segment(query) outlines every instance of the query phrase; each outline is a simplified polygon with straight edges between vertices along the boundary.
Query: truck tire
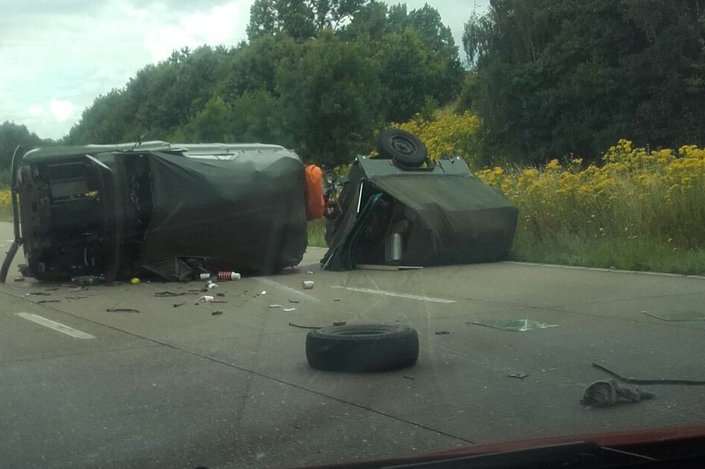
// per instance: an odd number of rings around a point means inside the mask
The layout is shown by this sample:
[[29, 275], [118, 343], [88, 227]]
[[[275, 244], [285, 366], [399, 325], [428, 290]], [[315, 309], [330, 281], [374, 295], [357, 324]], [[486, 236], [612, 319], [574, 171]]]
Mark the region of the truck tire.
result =
[[385, 371], [413, 366], [417, 361], [419, 353], [419, 344], [417, 331], [409, 327], [397, 325], [370, 324], [368, 325], [349, 325], [329, 327], [309, 332], [307, 336], [306, 347], [306, 352], [308, 363], [312, 368], [329, 371], [364, 372]]
[[378, 151], [382, 157], [392, 158], [394, 162], [403, 167], [416, 168], [422, 165], [426, 162], [428, 155], [426, 147], [420, 139], [411, 133], [398, 129], [389, 129], [380, 133], [378, 137], [377, 144]]

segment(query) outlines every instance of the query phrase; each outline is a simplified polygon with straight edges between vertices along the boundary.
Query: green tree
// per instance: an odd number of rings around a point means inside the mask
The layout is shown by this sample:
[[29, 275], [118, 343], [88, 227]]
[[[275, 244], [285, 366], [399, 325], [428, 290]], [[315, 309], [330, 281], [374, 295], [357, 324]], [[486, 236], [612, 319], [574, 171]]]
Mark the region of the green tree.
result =
[[356, 154], [367, 151], [374, 130], [380, 125], [378, 110], [380, 99], [380, 83], [374, 62], [360, 44], [342, 41], [329, 32], [305, 44], [301, 57], [292, 57], [282, 62], [278, 70], [278, 83], [277, 90], [280, 95], [287, 128], [296, 143], [295, 147], [304, 159], [331, 164], [348, 163]]
[[22, 148], [22, 154], [30, 149], [40, 146], [53, 144], [52, 140], [43, 140], [34, 133], [29, 131], [26, 126], [13, 123], [5, 120], [0, 126], [0, 185], [5, 185], [9, 184], [10, 180], [9, 170], [15, 149], [19, 146]]
[[493, 0], [488, 15], [472, 18], [467, 25], [464, 40], [465, 51], [474, 69], [474, 80], [466, 89], [465, 102], [470, 102], [483, 121], [484, 152], [488, 160], [499, 154], [514, 160], [537, 162], [572, 153], [595, 159], [619, 138], [628, 138], [643, 146], [670, 147], [687, 143], [700, 144], [705, 143], [705, 131], [700, 118], [705, 101], [705, 88], [702, 78], [705, 67], [705, 0], [674, 0], [667, 2], [656, 0]]

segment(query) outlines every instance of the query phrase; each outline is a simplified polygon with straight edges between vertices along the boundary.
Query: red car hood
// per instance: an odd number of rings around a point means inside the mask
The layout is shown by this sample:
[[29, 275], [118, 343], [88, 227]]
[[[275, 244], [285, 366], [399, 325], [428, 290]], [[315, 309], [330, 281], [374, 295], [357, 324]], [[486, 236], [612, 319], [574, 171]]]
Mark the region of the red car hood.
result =
[[685, 442], [689, 440], [695, 443], [705, 444], [705, 425], [697, 425], [621, 432], [582, 434], [569, 436], [547, 437], [477, 445], [437, 452], [421, 456], [336, 465], [315, 466], [314, 469], [327, 468], [371, 468], [381, 466], [438, 460], [440, 459], [508, 452], [570, 443], [585, 442], [591, 442], [601, 446], [626, 450], [647, 445], [664, 444], [671, 442]]

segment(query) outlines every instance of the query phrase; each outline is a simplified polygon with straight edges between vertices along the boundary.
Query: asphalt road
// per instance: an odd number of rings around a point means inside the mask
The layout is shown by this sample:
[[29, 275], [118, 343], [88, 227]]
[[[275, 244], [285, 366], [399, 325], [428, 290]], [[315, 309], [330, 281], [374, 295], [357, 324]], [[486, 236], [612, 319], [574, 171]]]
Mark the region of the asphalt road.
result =
[[[479, 443], [590, 432], [615, 431], [698, 423], [705, 421], [703, 387], [651, 386], [655, 400], [603, 410], [587, 409], [578, 404], [586, 385], [607, 376], [590, 366], [597, 360], [627, 375], [650, 378], [704, 379], [705, 320], [663, 321], [647, 314], [705, 314], [705, 279], [506, 263], [439, 268], [400, 272], [359, 271], [344, 273], [321, 272], [315, 264], [324, 251], [312, 248], [299, 270], [279, 276], [221, 283], [216, 291], [226, 294], [222, 305], [194, 305], [201, 283], [97, 286], [78, 291], [69, 286], [14, 282], [15, 270], [0, 291], [0, 466], [30, 468], [141, 467], [286, 467], [412, 455]], [[419, 329], [422, 354], [416, 368], [380, 374], [346, 374], [318, 372], [307, 367], [304, 350], [305, 331], [288, 324], [324, 325], [337, 321], [403, 323]], [[519, 333], [478, 326], [471, 322], [497, 319], [531, 319], [558, 326]], [[9, 224], [0, 224], [0, 244], [7, 244]], [[171, 298], [156, 297], [155, 292], [168, 291], [187, 294]], [[295, 312], [269, 308], [270, 304], [293, 305]], [[315, 280], [315, 289], [303, 291], [302, 280]], [[105, 311], [111, 308], [138, 309], [139, 313]], [[523, 380], [507, 376], [513, 373], [528, 374]]]

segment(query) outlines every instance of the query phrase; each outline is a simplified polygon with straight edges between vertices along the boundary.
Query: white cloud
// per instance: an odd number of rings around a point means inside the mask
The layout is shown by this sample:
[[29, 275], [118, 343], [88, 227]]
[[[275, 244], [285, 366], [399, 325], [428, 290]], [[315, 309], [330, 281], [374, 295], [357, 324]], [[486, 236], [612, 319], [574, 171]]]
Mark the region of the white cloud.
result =
[[49, 104], [49, 108], [52, 115], [57, 122], [61, 123], [65, 122], [74, 116], [75, 107], [70, 101], [59, 99], [53, 99]]
[[35, 117], [40, 117], [44, 115], [45, 115], [46, 111], [42, 105], [38, 104], [34, 104], [29, 107], [28, 112], [30, 116]]

